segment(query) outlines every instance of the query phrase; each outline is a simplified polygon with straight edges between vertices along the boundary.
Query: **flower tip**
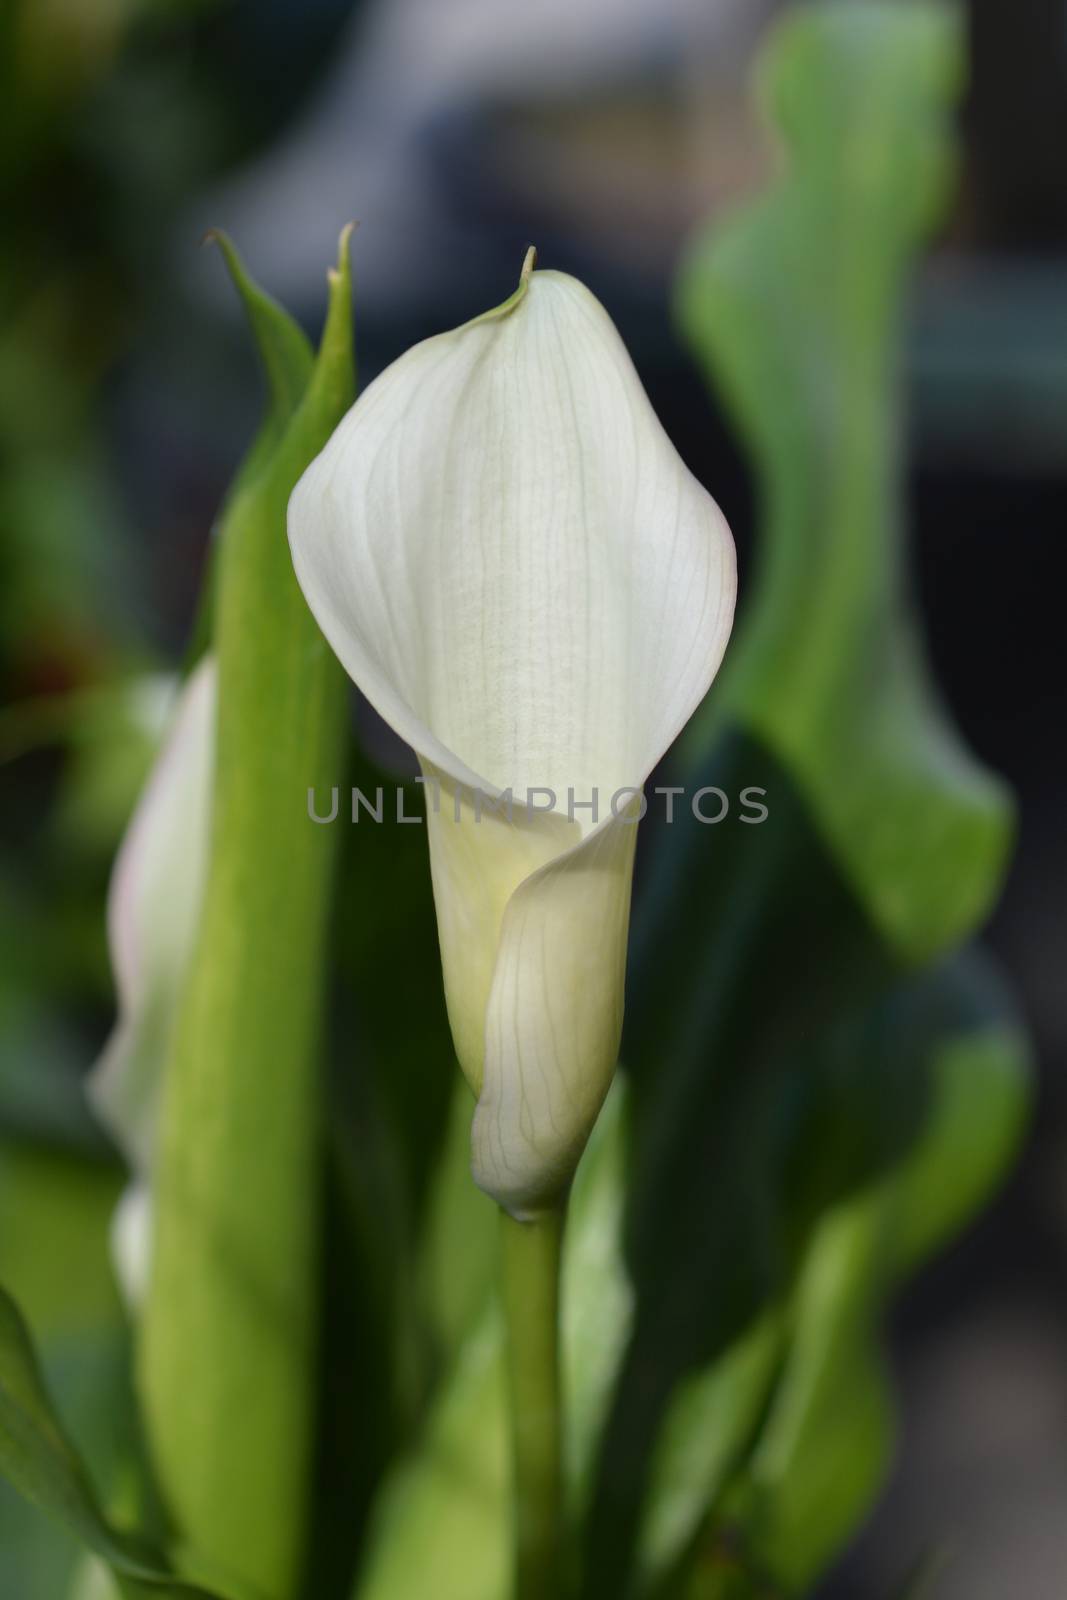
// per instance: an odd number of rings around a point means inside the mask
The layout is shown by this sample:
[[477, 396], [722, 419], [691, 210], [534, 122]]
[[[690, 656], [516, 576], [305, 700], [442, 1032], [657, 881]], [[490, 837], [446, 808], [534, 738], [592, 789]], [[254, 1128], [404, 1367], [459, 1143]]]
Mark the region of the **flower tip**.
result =
[[520, 276], [520, 283], [523, 287], [528, 284], [537, 263], [537, 247], [531, 244], [526, 252]]

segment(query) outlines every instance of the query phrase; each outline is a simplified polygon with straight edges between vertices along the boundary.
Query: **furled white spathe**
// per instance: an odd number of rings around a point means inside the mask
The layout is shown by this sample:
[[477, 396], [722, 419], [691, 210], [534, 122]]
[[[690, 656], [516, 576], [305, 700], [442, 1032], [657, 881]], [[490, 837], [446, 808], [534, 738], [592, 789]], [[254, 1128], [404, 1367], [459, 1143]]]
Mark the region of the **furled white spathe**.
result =
[[[619, 1044], [635, 827], [619, 791], [636, 791], [702, 699], [718, 668], [732, 624], [735, 593], [734, 545], [719, 509], [682, 463], [657, 420], [614, 325], [591, 293], [569, 275], [532, 271], [529, 259], [519, 289], [501, 308], [409, 350], [365, 391], [298, 484], [289, 503], [289, 531], [297, 577], [328, 641], [369, 701], [418, 754], [426, 780], [432, 869], [449, 1014], [460, 1063], [478, 1098], [472, 1133], [474, 1178], [518, 1217], [533, 1214], [563, 1194], [610, 1083]], [[531, 815], [522, 802], [536, 788], [554, 792], [555, 808]], [[516, 805], [491, 812], [475, 795], [498, 798], [511, 789]], [[579, 807], [597, 794], [598, 819]]]
[[89, 1092], [96, 1110], [126, 1156], [133, 1175], [113, 1222], [112, 1243], [119, 1278], [131, 1304], [139, 1303], [147, 1283], [151, 1179], [166, 1061], [182, 986], [194, 943], [207, 868], [216, 721], [217, 675], [213, 656], [205, 656], [180, 691], [158, 756], [141, 795], [115, 861], [108, 896], [108, 940], [118, 1002], [118, 1021], [89, 1079]]

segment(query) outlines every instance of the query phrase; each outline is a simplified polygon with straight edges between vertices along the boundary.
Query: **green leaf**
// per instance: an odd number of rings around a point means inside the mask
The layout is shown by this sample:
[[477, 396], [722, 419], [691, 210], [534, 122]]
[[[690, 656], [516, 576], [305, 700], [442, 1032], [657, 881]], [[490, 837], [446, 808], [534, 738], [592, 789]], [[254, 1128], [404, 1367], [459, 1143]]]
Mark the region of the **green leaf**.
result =
[[[684, 803], [656, 840], [636, 911], [624, 1056], [633, 1073], [633, 1142], [626, 1250], [637, 1298], [633, 1335], [618, 1374], [585, 1539], [586, 1595], [625, 1595], [637, 1580], [667, 1594], [703, 1509], [737, 1513], [702, 1571], [710, 1593], [755, 1593], [764, 1552], [748, 1466], [767, 1439], [768, 1417], [815, 1416], [841, 1418], [842, 1436], [825, 1442], [851, 1459], [829, 1489], [810, 1459], [775, 1482], [782, 1526], [796, 1532], [798, 1564], [826, 1558], [865, 1508], [882, 1471], [892, 1424], [876, 1340], [887, 1293], [883, 1186], [924, 1143], [932, 1073], [914, 1042], [928, 989], [902, 987], [902, 978], [970, 935], [998, 887], [1011, 825], [1004, 789], [966, 755], [938, 707], [926, 674], [901, 571], [896, 350], [907, 269], [938, 208], [952, 164], [946, 114], [959, 76], [958, 18], [941, 5], [831, 2], [792, 9], [767, 46], [762, 79], [788, 159], [781, 180], [746, 212], [697, 240], [681, 272], [678, 307], [682, 326], [732, 410], [756, 465], [763, 527], [740, 630], [713, 695], [683, 741], [675, 783], [718, 786], [732, 801], [729, 818], [713, 830], [695, 823]], [[1016, 1046], [970, 1126], [952, 1120], [956, 1141], [976, 1158], [925, 1166], [927, 1192], [911, 1211], [893, 1188], [901, 1274], [963, 1222], [1005, 1158], [997, 1121], [1017, 1126], [1025, 1096]], [[807, 1530], [785, 1511], [788, 1493], [804, 1494], [805, 1479], [823, 1483], [823, 1505]], [[744, 822], [737, 801], [754, 787], [770, 812], [760, 825]], [[983, 1050], [995, 1048], [988, 993], [981, 996]], [[755, 1544], [750, 1565], [731, 1554], [735, 1538]], [[774, 1559], [787, 1544], [766, 1535]]]
[[[109, 1222], [122, 1179], [117, 1169], [58, 1148], [18, 1145], [5, 1138], [0, 1149], [0, 1276], [32, 1322], [49, 1391], [55, 1397], [74, 1443], [100, 1483], [111, 1485], [127, 1442], [132, 1400], [126, 1378], [129, 1356], [128, 1338], [113, 1282], [108, 1246]], [[0, 1564], [10, 1592], [28, 1596], [62, 1594], [79, 1554], [78, 1544], [29, 1507], [10, 1485], [0, 1482]]]
[[[507, 1591], [510, 1567], [510, 1467], [502, 1320], [494, 1297], [462, 1340], [421, 1437], [385, 1480], [371, 1526], [367, 1552], [355, 1593], [359, 1600], [407, 1600], [410, 1595], [432, 1593], [436, 1600], [498, 1600]], [[624, 1091], [618, 1084], [609, 1099], [578, 1171], [570, 1204], [564, 1247], [562, 1294], [564, 1384], [571, 1399], [566, 1456], [570, 1494], [577, 1513], [584, 1505], [610, 1383], [629, 1329], [631, 1297], [621, 1257]]]
[[[227, 508], [221, 532], [214, 642], [220, 681], [211, 853], [200, 930], [167, 1070], [158, 1165], [151, 1283], [143, 1320], [138, 1366], [150, 1443], [163, 1494], [194, 1571], [221, 1572], [268, 1597], [287, 1595], [297, 1582], [308, 1519], [317, 1347], [318, 1161], [322, 1100], [319, 1066], [332, 877], [338, 830], [310, 823], [306, 789], [342, 782], [346, 758], [345, 679], [309, 613], [292, 571], [285, 524], [288, 494], [349, 405], [354, 390], [348, 229], [330, 282], [329, 307], [320, 349], [302, 398], [256, 471], [246, 471]], [[276, 320], [253, 295], [247, 309], [254, 326], [276, 331]]]
[[106, 1563], [121, 1581], [128, 1581], [128, 1593], [150, 1592], [173, 1596], [175, 1600], [211, 1600], [205, 1591], [182, 1584], [166, 1564], [132, 1537], [111, 1526], [102, 1513], [87, 1475], [53, 1410], [44, 1386], [28, 1329], [13, 1299], [0, 1287], [0, 1470], [27, 1500], [63, 1524]]
[[[786, 765], [872, 922], [901, 959], [916, 963], [959, 942], [987, 912], [1003, 872], [1012, 816], [1004, 788], [968, 755], [936, 700], [906, 606], [900, 547], [898, 372], [902, 294], [915, 249], [939, 213], [954, 160], [947, 118], [961, 80], [959, 18], [952, 6], [909, 0], [858, 5], [832, 0], [791, 11], [762, 55], [762, 90], [788, 158], [782, 179], [750, 209], [695, 241], [680, 275], [677, 305], [681, 325], [739, 423], [758, 473], [764, 525], [753, 594], [708, 715], [737, 720]], [[690, 730], [690, 750], [707, 740], [707, 722]]]
[[[407, 1450], [489, 1301], [495, 1276], [499, 1229], [495, 1206], [470, 1182], [472, 1097], [456, 1065], [444, 998], [425, 832], [395, 821], [421, 814], [423, 790], [357, 746], [348, 780], [374, 806], [381, 794], [385, 820], [348, 825], [349, 791], [340, 795], [341, 833], [332, 952], [338, 978], [333, 1009], [329, 1118], [333, 1163], [322, 1298], [324, 1337], [319, 1383], [321, 1417], [308, 1593], [343, 1592], [350, 1582], [373, 1494], [398, 1451]], [[320, 811], [329, 811], [330, 795], [318, 796]]]
[[[698, 777], [735, 797], [747, 783], [765, 787], [771, 815], [760, 827], [746, 824], [735, 809], [712, 834], [680, 810], [657, 840], [636, 920], [624, 1055], [633, 1081], [631, 1166], [627, 1207], [627, 1261], [638, 1297], [633, 1335], [619, 1371], [597, 1474], [597, 1490], [585, 1535], [589, 1594], [625, 1594], [646, 1515], [656, 1572], [668, 1567], [685, 1523], [678, 1504], [647, 1510], [650, 1478], [662, 1469], [689, 1494], [703, 1484], [709, 1496], [733, 1475], [758, 1426], [779, 1361], [775, 1331], [811, 1218], [827, 1197], [820, 1191], [800, 1205], [784, 1188], [813, 1045], [830, 1026], [897, 979], [892, 964], [843, 881], [786, 772], [751, 740], [735, 735], [723, 740]], [[663, 1467], [659, 1440], [679, 1390], [695, 1385], [708, 1427], [685, 1468]], [[718, 1364], [734, 1367], [727, 1406], [716, 1402]], [[908, 1088], [900, 1118], [907, 1134], [914, 1096]], [[695, 1493], [685, 1517], [709, 1501]]]
[[[805, 1592], [868, 1509], [884, 1479], [891, 1456], [894, 1432], [890, 1391], [880, 1348], [880, 1320], [890, 1296], [905, 1276], [980, 1206], [1000, 1179], [1017, 1147], [1029, 1098], [1028, 1050], [983, 966], [960, 961], [890, 997], [883, 1006], [840, 1030], [823, 1066], [819, 1120], [825, 1125], [844, 1124], [860, 1147], [880, 1137], [903, 1077], [917, 1067], [923, 1087], [921, 1119], [915, 1133], [889, 1162], [866, 1162], [863, 1178], [821, 1209], [803, 1256], [788, 1310], [784, 1356], [766, 1417], [714, 1520], [729, 1527], [771, 1582], [790, 1594]], [[804, 1123], [798, 1131], [804, 1161], [825, 1157]]]
[[637, 1585], [657, 1594], [671, 1591], [671, 1579], [681, 1551], [687, 1551], [697, 1529], [702, 1527], [709, 1508], [719, 1504], [748, 1443], [754, 1438], [785, 1351], [787, 1328], [783, 1307], [772, 1305], [741, 1331], [714, 1362], [698, 1373], [681, 1381], [672, 1395], [654, 1447], [636, 1561]]
[[[265, 422], [279, 434], [302, 402], [314, 367], [314, 354], [306, 335], [285, 309], [252, 280], [232, 241], [221, 229], [209, 230], [207, 238], [217, 243], [222, 251], [234, 285], [240, 295], [263, 366], [268, 388], [268, 408]], [[263, 441], [261, 460], [265, 462], [269, 455], [269, 441]]]
[[418, 1593], [433, 1593], [437, 1600], [497, 1600], [506, 1590], [510, 1566], [508, 1493], [509, 1475], [508, 1436], [501, 1318], [495, 1304], [465, 1341], [457, 1361], [419, 1439], [417, 1450], [398, 1464], [384, 1481], [368, 1534], [367, 1547], [355, 1591], [358, 1600], [404, 1600]]
[[[243, 459], [220, 512], [220, 528], [224, 528], [233, 503], [249, 483], [268, 467], [274, 451], [305, 394], [314, 367], [314, 354], [305, 334], [293, 318], [252, 280], [234, 244], [222, 230], [212, 229], [205, 238], [218, 244], [243, 305], [260, 359], [267, 387], [267, 402], [259, 429]], [[188, 653], [189, 662], [195, 662], [211, 642], [217, 586], [219, 540], [212, 546]]]
[[[344, 1593], [350, 1585], [372, 1498], [389, 1465], [418, 1432], [438, 1390], [451, 1379], [459, 1352], [485, 1313], [490, 1296], [499, 1228], [494, 1205], [471, 1183], [469, 1147], [472, 1102], [469, 1089], [452, 1063], [450, 1038], [444, 1018], [436, 1047], [419, 1058], [430, 1076], [425, 1096], [433, 1102], [440, 1083], [453, 1090], [453, 1106], [438, 1159], [426, 1161], [432, 1179], [420, 1217], [404, 1159], [420, 1146], [409, 1125], [394, 1124], [376, 1091], [380, 1072], [405, 1077], [407, 1032], [393, 1028], [395, 1050], [380, 1058], [364, 1028], [357, 997], [366, 992], [357, 974], [335, 1030], [344, 1042], [330, 1106], [332, 1161], [322, 1296], [323, 1333], [319, 1380], [319, 1438], [308, 1594]], [[410, 952], [392, 946], [398, 972], [411, 983]], [[425, 986], [430, 990], [440, 961], [435, 950]], [[352, 1071], [353, 1043], [358, 1049], [359, 1071]], [[422, 1030], [416, 1027], [411, 1036], [418, 1046]]]

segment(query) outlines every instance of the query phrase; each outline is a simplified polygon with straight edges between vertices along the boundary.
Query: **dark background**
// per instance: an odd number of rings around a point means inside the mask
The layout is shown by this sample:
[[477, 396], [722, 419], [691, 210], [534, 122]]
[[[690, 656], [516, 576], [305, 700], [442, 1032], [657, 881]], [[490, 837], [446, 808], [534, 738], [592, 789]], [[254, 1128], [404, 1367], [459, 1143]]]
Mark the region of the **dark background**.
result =
[[[582, 275], [618, 322], [668, 432], [728, 513], [745, 563], [753, 532], [753, 497], [742, 455], [670, 324], [670, 276], [687, 231], [759, 185], [769, 157], [747, 99], [748, 66], [760, 31], [777, 7], [752, 0], [563, 0], [503, 8], [489, 0], [279, 0], [154, 4], [125, 0], [22, 0], [4, 11], [0, 383], [0, 774], [0, 943], [9, 980], [0, 1005], [0, 1048], [12, 1061], [30, 1047], [47, 1072], [90, 1060], [109, 1023], [110, 993], [99, 908], [111, 852], [139, 771], [136, 758], [105, 782], [80, 740], [118, 685], [174, 667], [186, 644], [214, 514], [256, 416], [258, 380], [220, 259], [197, 241], [215, 223], [234, 234], [255, 273], [315, 331], [339, 225], [356, 216], [357, 340], [364, 379], [418, 338], [467, 318], [510, 293], [529, 240], [545, 264]], [[944, 1538], [954, 1558], [938, 1592], [950, 1600], [1057, 1600], [1067, 1589], [1067, 1132], [1063, 645], [1067, 503], [1067, 6], [1060, 0], [983, 0], [968, 7], [972, 61], [956, 210], [916, 282], [905, 355], [912, 574], [938, 682], [971, 746], [1016, 789], [1021, 824], [1015, 864], [988, 935], [1016, 987], [1036, 1045], [1041, 1084], [1033, 1128], [1016, 1174], [984, 1220], [905, 1295], [891, 1330], [903, 1408], [898, 1469], [888, 1496], [824, 1593], [827, 1600], [879, 1592], [904, 1553]], [[42, 1026], [31, 1000], [58, 992], [68, 1024]], [[73, 690], [78, 719], [55, 729], [42, 707]], [[61, 821], [72, 767], [82, 788], [78, 823]]]

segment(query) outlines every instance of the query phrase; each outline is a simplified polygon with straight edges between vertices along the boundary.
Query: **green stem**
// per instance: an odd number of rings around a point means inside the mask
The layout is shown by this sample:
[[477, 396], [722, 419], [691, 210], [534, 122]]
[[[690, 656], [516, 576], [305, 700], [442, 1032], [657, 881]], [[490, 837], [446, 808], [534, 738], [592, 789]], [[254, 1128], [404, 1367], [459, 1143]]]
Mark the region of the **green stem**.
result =
[[508, 1335], [507, 1354], [514, 1478], [515, 1600], [559, 1600], [564, 1593], [562, 1439], [562, 1417], [559, 1347], [559, 1283], [564, 1211], [562, 1207], [521, 1223], [502, 1211], [502, 1287]]
[[138, 1374], [155, 1474], [190, 1572], [210, 1586], [282, 1600], [297, 1593], [305, 1551], [316, 1392], [321, 1089], [320, 1052], [336, 830], [309, 821], [305, 795], [336, 783], [346, 755], [345, 679], [306, 606], [294, 574], [287, 541], [286, 506], [293, 486], [343, 417], [353, 390], [351, 292], [345, 234], [319, 354], [313, 363], [295, 326], [238, 277], [252, 320], [267, 318], [267, 365], [291, 374], [289, 398], [260, 434], [228, 505], [220, 539], [213, 639], [218, 671], [218, 711], [209, 863], [198, 932], [168, 1052], [153, 1193], [154, 1221], [150, 1285], [139, 1331]]

